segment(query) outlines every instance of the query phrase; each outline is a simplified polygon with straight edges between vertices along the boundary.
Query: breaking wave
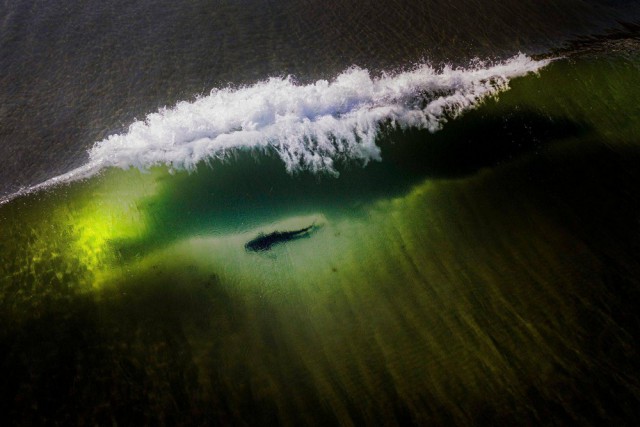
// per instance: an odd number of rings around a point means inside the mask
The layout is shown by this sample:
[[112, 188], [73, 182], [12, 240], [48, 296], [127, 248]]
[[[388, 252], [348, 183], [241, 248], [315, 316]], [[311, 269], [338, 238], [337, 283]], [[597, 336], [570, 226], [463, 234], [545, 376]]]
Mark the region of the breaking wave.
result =
[[336, 174], [335, 160], [360, 161], [380, 160], [380, 151], [375, 139], [383, 125], [401, 128], [413, 127], [436, 132], [449, 120], [478, 105], [485, 99], [507, 89], [510, 79], [534, 72], [548, 64], [550, 60], [534, 60], [522, 53], [508, 60], [490, 64], [478, 61], [468, 68], [450, 68], [436, 69], [425, 63], [409, 71], [373, 77], [367, 70], [356, 67], [349, 68], [331, 81], [322, 80], [306, 85], [299, 84], [291, 77], [271, 78], [250, 86], [216, 89], [192, 102], [183, 101], [171, 108], [164, 108], [130, 125], [126, 133], [112, 135], [94, 144], [89, 153], [90, 160], [86, 165], [21, 192], [25, 193], [40, 188], [88, 177], [107, 167], [148, 169], [153, 166], [165, 165], [172, 169], [192, 169], [199, 163], [223, 159], [237, 150], [275, 150], [290, 172], [306, 170]]

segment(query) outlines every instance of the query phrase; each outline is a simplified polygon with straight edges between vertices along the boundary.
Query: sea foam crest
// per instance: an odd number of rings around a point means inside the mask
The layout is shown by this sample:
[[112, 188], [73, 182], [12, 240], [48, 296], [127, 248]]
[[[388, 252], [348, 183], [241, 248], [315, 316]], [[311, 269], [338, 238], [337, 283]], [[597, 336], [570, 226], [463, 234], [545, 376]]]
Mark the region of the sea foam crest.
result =
[[289, 171], [305, 169], [335, 173], [334, 160], [341, 158], [364, 161], [380, 159], [380, 151], [374, 140], [382, 124], [389, 123], [393, 126], [421, 128], [436, 132], [446, 120], [478, 105], [483, 99], [507, 88], [509, 79], [539, 70], [548, 60], [537, 61], [521, 54], [506, 61], [489, 66], [479, 63], [468, 69], [445, 68], [439, 71], [428, 65], [421, 65], [410, 71], [373, 78], [367, 70], [353, 67], [343, 72], [332, 81], [320, 80], [310, 85], [299, 85], [290, 77], [272, 78], [247, 87], [218, 89], [192, 102], [181, 102], [172, 108], [164, 108], [131, 125], [126, 133], [113, 135], [95, 144], [90, 151], [91, 164], [102, 167], [106, 166], [147, 168], [157, 165], [166, 165], [175, 169], [193, 169], [199, 162], [225, 158], [232, 150], [243, 149], [268, 148], [277, 151]]
[[306, 170], [327, 172], [337, 174], [333, 163], [338, 159], [366, 161], [380, 159], [380, 151], [374, 140], [383, 124], [404, 128], [413, 127], [437, 131], [447, 121], [476, 106], [484, 99], [508, 88], [509, 79], [537, 71], [549, 63], [550, 59], [534, 60], [522, 53], [510, 59], [490, 65], [479, 61], [467, 69], [446, 67], [438, 71], [426, 63], [410, 71], [373, 77], [364, 69], [353, 67], [338, 75], [333, 81], [321, 80], [309, 85], [299, 85], [290, 77], [269, 79], [250, 86], [235, 88], [216, 89], [192, 102], [181, 102], [172, 108], [164, 108], [130, 125], [126, 133], [112, 135], [94, 144], [89, 153], [90, 161], [83, 166], [39, 184], [0, 199], [0, 205], [19, 195], [62, 183], [90, 177], [106, 167], [137, 168], [143, 170], [160, 164], [175, 169], [192, 169], [200, 162], [222, 159], [238, 149], [271, 149], [276, 151], [284, 162], [288, 171]]

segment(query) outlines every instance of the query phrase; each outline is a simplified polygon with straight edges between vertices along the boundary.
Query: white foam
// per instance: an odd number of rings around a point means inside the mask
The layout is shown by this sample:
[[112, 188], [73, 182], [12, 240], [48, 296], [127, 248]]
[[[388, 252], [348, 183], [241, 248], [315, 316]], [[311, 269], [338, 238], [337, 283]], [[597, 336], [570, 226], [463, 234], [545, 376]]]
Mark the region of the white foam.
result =
[[238, 149], [273, 149], [280, 155], [288, 171], [306, 170], [336, 173], [334, 162], [339, 159], [367, 162], [380, 159], [380, 151], [375, 141], [382, 124], [387, 123], [399, 127], [414, 127], [436, 131], [447, 121], [476, 106], [484, 99], [508, 88], [509, 79], [537, 71], [551, 60], [535, 61], [522, 53], [508, 60], [494, 64], [478, 62], [466, 69], [449, 67], [437, 70], [426, 64], [406, 72], [372, 77], [367, 70], [355, 67], [348, 69], [331, 81], [321, 80], [309, 85], [299, 85], [292, 77], [273, 78], [245, 87], [216, 89], [192, 102], [181, 102], [172, 108], [164, 108], [131, 125], [126, 133], [112, 135], [94, 145], [89, 152], [90, 162], [82, 168], [40, 184], [38, 188], [89, 176], [106, 167], [139, 168], [143, 170], [160, 164], [175, 169], [192, 169], [200, 162], [221, 159]]

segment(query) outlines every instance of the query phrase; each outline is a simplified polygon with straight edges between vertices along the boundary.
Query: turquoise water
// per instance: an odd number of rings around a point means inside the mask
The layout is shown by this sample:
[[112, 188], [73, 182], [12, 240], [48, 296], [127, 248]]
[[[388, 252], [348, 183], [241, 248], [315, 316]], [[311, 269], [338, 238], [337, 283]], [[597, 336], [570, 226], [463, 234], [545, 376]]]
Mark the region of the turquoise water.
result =
[[[337, 159], [334, 171], [286, 170], [280, 151], [273, 148], [241, 149], [222, 160], [196, 164], [189, 172], [155, 164], [146, 170], [107, 168], [87, 179], [65, 183], [14, 198], [0, 206], [0, 347], [5, 355], [2, 412], [18, 423], [124, 424], [482, 424], [631, 424], [638, 416], [638, 295], [639, 178], [640, 59], [637, 40], [607, 40], [557, 59], [535, 73], [509, 80], [509, 89], [487, 98], [474, 108], [446, 117], [439, 132], [384, 122], [374, 135], [381, 159]], [[280, 244], [260, 254], [246, 250], [244, 244], [262, 233], [299, 229], [315, 223], [309, 236]]]

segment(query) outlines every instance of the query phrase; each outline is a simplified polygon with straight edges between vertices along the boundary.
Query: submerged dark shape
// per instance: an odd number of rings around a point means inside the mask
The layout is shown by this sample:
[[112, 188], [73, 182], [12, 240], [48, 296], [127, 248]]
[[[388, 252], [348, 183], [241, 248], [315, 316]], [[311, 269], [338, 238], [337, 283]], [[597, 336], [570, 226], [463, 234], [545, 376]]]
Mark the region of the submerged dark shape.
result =
[[307, 227], [298, 230], [286, 231], [277, 231], [267, 234], [261, 233], [255, 238], [245, 244], [245, 249], [248, 251], [254, 251], [254, 252], [270, 250], [274, 245], [303, 237], [307, 237], [314, 227], [315, 223]]

